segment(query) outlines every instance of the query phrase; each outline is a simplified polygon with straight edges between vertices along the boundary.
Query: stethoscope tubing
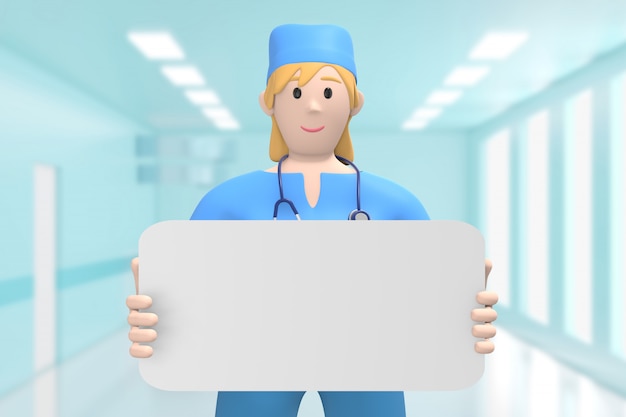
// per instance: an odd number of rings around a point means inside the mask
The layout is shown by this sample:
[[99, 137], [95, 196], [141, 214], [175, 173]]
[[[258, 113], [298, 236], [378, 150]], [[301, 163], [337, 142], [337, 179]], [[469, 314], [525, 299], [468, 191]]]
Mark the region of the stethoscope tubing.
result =
[[[275, 202], [273, 214], [273, 219], [277, 220], [278, 211], [280, 204], [287, 203], [292, 210], [297, 220], [301, 220], [299, 213], [295, 205], [291, 200], [284, 197], [284, 192], [282, 180], [282, 164], [290, 155], [286, 154], [278, 160], [277, 175], [280, 198]], [[361, 210], [360, 197], [360, 172], [357, 166], [351, 161], [340, 156], [334, 155], [338, 160], [351, 166], [356, 171], [356, 204], [357, 208], [350, 213], [348, 218], [351, 220], [356, 220], [359, 214], [364, 216], [369, 221], [369, 215], [365, 212]]]

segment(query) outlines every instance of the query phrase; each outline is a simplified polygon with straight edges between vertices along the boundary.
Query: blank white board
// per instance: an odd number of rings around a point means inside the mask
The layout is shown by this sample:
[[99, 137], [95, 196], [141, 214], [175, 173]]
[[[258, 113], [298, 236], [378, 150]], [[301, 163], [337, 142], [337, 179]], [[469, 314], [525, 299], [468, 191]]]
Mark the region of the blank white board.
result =
[[474, 298], [484, 287], [484, 240], [478, 231], [468, 224], [452, 221], [169, 221], [153, 225], [142, 234], [139, 247], [139, 292], [153, 297], [152, 311], [159, 315], [153, 357], [139, 361], [140, 374], [150, 384], [163, 390], [266, 390], [371, 391], [402, 390], [447, 390], [465, 388], [478, 380], [484, 371], [484, 357], [474, 351], [470, 310], [480, 307]]

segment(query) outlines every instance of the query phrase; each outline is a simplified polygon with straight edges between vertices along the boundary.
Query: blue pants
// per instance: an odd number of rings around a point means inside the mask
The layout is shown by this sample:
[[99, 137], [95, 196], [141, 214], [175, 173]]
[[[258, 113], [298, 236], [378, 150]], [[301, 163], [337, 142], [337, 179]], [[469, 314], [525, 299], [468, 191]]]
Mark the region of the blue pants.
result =
[[[304, 392], [219, 392], [217, 400], [216, 417], [296, 417]], [[405, 417], [404, 392], [319, 392], [326, 417]]]

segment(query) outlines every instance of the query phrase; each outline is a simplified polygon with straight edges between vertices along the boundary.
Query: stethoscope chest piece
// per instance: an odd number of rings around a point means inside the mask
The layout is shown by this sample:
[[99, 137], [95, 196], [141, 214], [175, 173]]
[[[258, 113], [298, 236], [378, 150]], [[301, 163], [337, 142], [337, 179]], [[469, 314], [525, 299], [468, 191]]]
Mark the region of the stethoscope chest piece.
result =
[[366, 212], [362, 210], [354, 209], [349, 215], [348, 219], [351, 220], [370, 220], [369, 214]]

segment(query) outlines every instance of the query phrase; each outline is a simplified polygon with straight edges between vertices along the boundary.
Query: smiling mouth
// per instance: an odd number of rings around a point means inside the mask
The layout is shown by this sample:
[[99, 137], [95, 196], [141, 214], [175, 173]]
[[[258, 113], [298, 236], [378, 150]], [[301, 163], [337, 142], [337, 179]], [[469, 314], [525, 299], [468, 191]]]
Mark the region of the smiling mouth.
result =
[[321, 131], [326, 126], [322, 126], [317, 128], [307, 128], [303, 126], [300, 126], [302, 130], [306, 131], [307, 132], [313, 133]]

